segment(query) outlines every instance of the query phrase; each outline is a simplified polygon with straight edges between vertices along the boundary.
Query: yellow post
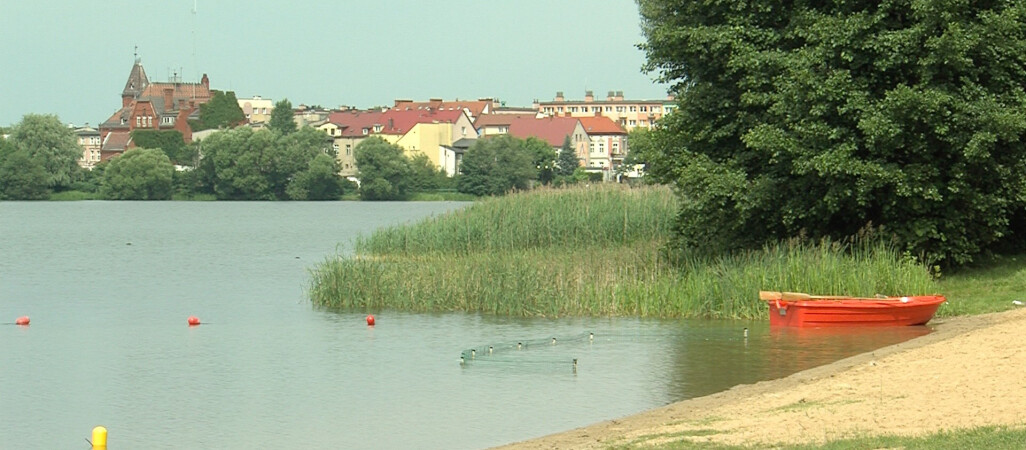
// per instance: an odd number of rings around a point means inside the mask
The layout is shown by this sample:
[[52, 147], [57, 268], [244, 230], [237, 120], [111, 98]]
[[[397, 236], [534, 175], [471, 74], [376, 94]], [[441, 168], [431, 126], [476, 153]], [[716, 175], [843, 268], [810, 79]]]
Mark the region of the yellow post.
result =
[[92, 450], [107, 450], [107, 429], [102, 426], [96, 426], [92, 431], [92, 438], [91, 442], [92, 446]]

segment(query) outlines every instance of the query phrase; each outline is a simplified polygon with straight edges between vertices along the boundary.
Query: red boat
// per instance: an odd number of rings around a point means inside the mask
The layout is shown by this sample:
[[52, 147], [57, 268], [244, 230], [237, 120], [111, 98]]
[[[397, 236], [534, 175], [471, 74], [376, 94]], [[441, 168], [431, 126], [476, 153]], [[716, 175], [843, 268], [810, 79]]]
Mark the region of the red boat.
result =
[[946, 299], [940, 295], [869, 298], [838, 296], [814, 296], [801, 293], [760, 291], [760, 298], [770, 305], [770, 326], [810, 327], [859, 326], [899, 326], [922, 325], [930, 321], [939, 307]]

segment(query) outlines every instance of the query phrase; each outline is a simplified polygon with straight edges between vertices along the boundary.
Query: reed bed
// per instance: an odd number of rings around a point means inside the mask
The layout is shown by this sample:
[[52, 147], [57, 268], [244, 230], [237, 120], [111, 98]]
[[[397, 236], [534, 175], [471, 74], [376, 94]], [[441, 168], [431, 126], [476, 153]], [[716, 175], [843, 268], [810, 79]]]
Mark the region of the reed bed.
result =
[[812, 243], [791, 241], [753, 251], [713, 258], [688, 258], [668, 264], [664, 244], [669, 241], [674, 213], [672, 193], [660, 188], [630, 189], [601, 187], [531, 192], [477, 203], [464, 210], [409, 226], [389, 228], [360, 241], [356, 255], [329, 259], [314, 270], [310, 294], [314, 303], [323, 307], [368, 310], [390, 309], [422, 312], [460, 311], [519, 316], [603, 316], [757, 318], [766, 315], [767, 306], [758, 300], [758, 290], [780, 290], [855, 295], [931, 293], [937, 289], [930, 271], [878, 241], [843, 243], [824, 241]]
[[676, 199], [668, 187], [646, 187], [634, 188], [612, 184], [603, 184], [586, 187], [562, 188], [542, 188], [522, 193], [483, 200], [467, 208], [421, 222], [415, 226], [397, 226], [381, 230], [368, 237], [358, 239], [355, 246], [358, 253], [412, 255], [436, 252], [453, 255], [463, 255], [475, 252], [513, 251], [529, 248], [568, 247], [627, 244], [640, 240], [669, 238], [676, 210]]

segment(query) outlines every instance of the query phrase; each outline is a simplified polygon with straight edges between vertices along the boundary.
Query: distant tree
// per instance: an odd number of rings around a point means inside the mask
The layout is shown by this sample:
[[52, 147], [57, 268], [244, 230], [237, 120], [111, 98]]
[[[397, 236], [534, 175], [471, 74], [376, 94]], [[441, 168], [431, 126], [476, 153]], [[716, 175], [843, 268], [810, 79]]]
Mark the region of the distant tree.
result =
[[246, 121], [245, 115], [238, 103], [238, 101], [233, 91], [224, 92], [215, 90], [210, 100], [200, 105], [200, 116], [199, 120], [189, 122], [193, 131], [198, 131], [210, 129], [232, 128], [241, 124]]
[[186, 150], [187, 147], [181, 132], [176, 130], [166, 130], [136, 129], [131, 132], [133, 143], [137, 146], [143, 148], [162, 149], [169, 158], [174, 164], [189, 165], [193, 162], [189, 154]]
[[25, 151], [35, 160], [39, 162], [47, 173], [47, 187], [59, 191], [68, 187], [74, 180], [74, 175], [78, 168], [77, 162], [82, 156], [83, 149], [79, 146], [72, 130], [60, 122], [57, 116], [29, 114], [24, 116], [20, 123], [15, 125], [11, 132], [10, 139], [15, 146]]
[[457, 189], [461, 192], [480, 196], [491, 195], [502, 195], [514, 189], [526, 190], [530, 185], [530, 181], [537, 178], [537, 170], [534, 162], [535, 152], [529, 149], [525, 141], [508, 135], [502, 135], [497, 137], [477, 140], [466, 152], [461, 163], [461, 174], [457, 182]]
[[661, 146], [669, 144], [664, 134], [654, 132], [644, 128], [634, 128], [627, 137], [628, 152], [622, 164], [617, 167], [618, 173], [623, 174], [633, 169], [638, 165], [643, 165], [646, 175], [643, 179], [645, 183], [659, 183], [671, 178], [667, 171], [673, 167], [661, 159], [670, 152], [665, 151]]
[[105, 171], [101, 187], [101, 193], [105, 198], [117, 200], [170, 200], [173, 194], [172, 183], [174, 168], [166, 154], [160, 149], [135, 148], [127, 151], [122, 155], [110, 161]]
[[557, 174], [563, 176], [571, 176], [580, 165], [579, 159], [574, 148], [572, 147], [570, 136], [567, 135], [557, 157]]
[[[290, 185], [304, 172], [311, 170], [311, 162], [321, 154], [333, 162], [335, 158], [324, 134], [308, 127], [288, 135], [284, 135], [266, 130], [254, 131], [246, 126], [209, 135], [201, 143], [203, 158], [198, 169], [197, 179], [209, 187], [219, 199], [232, 200], [285, 200], [300, 195], [302, 184], [298, 184], [289, 191]], [[302, 183], [310, 183], [312, 179], [307, 177]], [[316, 191], [307, 185], [308, 192]]]
[[410, 183], [413, 172], [408, 159], [404, 156], [402, 148], [377, 137], [370, 137], [359, 143], [354, 150], [359, 176], [361, 182], [359, 192], [360, 198], [364, 200], [402, 200], [407, 198], [410, 192]]
[[338, 164], [336, 159], [324, 153], [317, 155], [310, 161], [306, 170], [298, 173], [288, 184], [286, 191], [290, 200], [338, 200], [343, 193], [344, 184], [338, 174]]
[[48, 198], [50, 191], [48, 184], [49, 178], [41, 162], [24, 149], [18, 147], [0, 137], [0, 200], [40, 200]]
[[550, 184], [554, 178], [555, 172], [555, 166], [557, 154], [553, 148], [546, 141], [533, 137], [528, 137], [524, 142], [525, 147], [532, 155], [533, 162], [537, 172], [537, 180], [544, 185]]
[[276, 102], [272, 111], [268, 126], [272, 131], [276, 131], [284, 135], [287, 135], [297, 131], [298, 127], [294, 119], [293, 107], [290, 101], [286, 98]]
[[444, 172], [423, 153], [418, 153], [409, 158], [409, 162], [411, 170], [410, 190], [413, 192], [420, 192], [437, 190], [446, 184], [448, 178]]

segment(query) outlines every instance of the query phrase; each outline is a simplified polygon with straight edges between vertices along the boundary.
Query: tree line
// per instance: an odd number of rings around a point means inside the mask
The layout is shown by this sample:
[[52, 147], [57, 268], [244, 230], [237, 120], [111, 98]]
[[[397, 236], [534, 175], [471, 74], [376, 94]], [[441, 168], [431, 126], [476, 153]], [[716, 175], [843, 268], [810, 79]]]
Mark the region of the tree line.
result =
[[267, 129], [257, 130], [238, 126], [240, 115], [231, 110], [239, 108], [230, 95], [215, 92], [215, 98], [227, 98], [202, 109], [197, 126], [223, 129], [199, 141], [186, 144], [181, 133], [173, 130], [133, 130], [132, 137], [135, 147], [86, 171], [76, 164], [83, 153], [72, 130], [62, 124], [56, 116], [30, 114], [11, 128], [9, 139], [0, 140], [0, 200], [41, 200], [63, 192], [79, 192], [83, 197], [119, 200], [155, 200], [205, 198], [224, 200], [337, 200], [350, 193], [364, 200], [408, 200], [417, 192], [451, 190], [476, 196], [501, 195], [511, 191], [528, 189], [535, 184], [572, 183], [585, 178], [567, 137], [557, 162], [557, 151], [545, 142], [535, 138], [519, 139], [508, 135], [479, 140], [464, 153], [459, 176], [449, 177], [423, 153], [412, 154], [378, 137], [367, 138], [354, 148], [359, 184], [342, 177], [330, 136], [310, 127], [298, 128], [292, 117], [292, 105], [287, 99], [277, 102]]

